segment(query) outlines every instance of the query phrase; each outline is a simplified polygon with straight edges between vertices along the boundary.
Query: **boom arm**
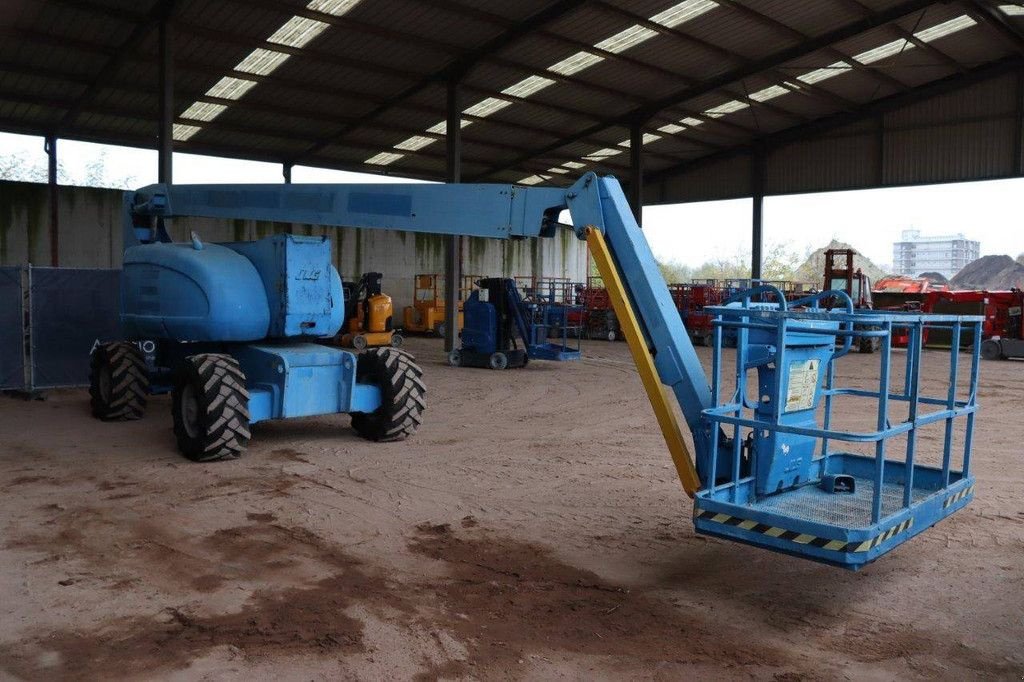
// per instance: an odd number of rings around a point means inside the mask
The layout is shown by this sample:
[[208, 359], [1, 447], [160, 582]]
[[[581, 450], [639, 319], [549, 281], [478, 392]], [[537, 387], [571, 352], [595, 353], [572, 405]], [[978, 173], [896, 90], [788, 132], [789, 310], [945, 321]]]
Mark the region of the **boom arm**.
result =
[[691, 495], [701, 485], [671, 409], [666, 405], [663, 385], [672, 390], [693, 435], [699, 472], [707, 472], [711, 433], [702, 423], [701, 411], [713, 406], [708, 381], [647, 243], [615, 178], [588, 173], [568, 189], [489, 184], [411, 185], [152, 185], [125, 196], [125, 247], [141, 242], [170, 241], [162, 220], [186, 216], [290, 222], [496, 238], [554, 237], [559, 213], [568, 208], [576, 237], [588, 240], [616, 303], [616, 310], [625, 331], [685, 489]]

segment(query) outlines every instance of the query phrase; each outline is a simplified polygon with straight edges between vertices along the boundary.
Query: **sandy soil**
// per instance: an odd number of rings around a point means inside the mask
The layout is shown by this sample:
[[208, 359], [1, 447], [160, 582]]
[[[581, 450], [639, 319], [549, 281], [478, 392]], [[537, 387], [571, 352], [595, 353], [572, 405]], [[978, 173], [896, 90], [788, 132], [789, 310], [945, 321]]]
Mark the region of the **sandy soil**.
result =
[[[753, 678], [758, 679], [1020, 679], [1024, 674], [1024, 527], [1021, 402], [1024, 363], [986, 363], [974, 460], [978, 499], [964, 511], [856, 574], [693, 534], [690, 512], [624, 344], [589, 343], [583, 362], [561, 365], [534, 363], [522, 371], [456, 370], [443, 365], [437, 340], [409, 340], [426, 371], [429, 407], [425, 425], [412, 441], [377, 446], [356, 438], [344, 416], [260, 425], [248, 453], [238, 461], [206, 465], [190, 464], [174, 450], [168, 398], [155, 398], [145, 420], [104, 425], [89, 418], [84, 391], [59, 392], [42, 403], [0, 398], [0, 677], [34, 679], [439, 679]], [[875, 360], [854, 355], [839, 376], [851, 380]], [[944, 373], [927, 370], [926, 386], [938, 391]]]

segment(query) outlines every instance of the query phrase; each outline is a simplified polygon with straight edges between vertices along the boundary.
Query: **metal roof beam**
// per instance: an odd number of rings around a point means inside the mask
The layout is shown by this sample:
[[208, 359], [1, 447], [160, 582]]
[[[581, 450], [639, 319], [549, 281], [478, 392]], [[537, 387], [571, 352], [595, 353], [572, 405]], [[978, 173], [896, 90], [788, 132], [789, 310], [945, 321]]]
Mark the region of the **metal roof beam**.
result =
[[700, 86], [687, 88], [643, 107], [639, 107], [625, 114], [608, 118], [558, 142], [528, 152], [515, 158], [510, 162], [494, 166], [475, 179], [485, 178], [493, 174], [516, 166], [536, 156], [544, 154], [613, 126], [627, 125], [632, 120], [652, 116], [656, 113], [717, 90], [732, 83], [776, 67], [897, 20], [907, 15], [933, 4], [934, 0], [905, 0], [896, 5], [880, 12], [871, 17], [861, 19], [819, 36], [703, 82]]
[[[918, 38], [911, 32], [896, 23], [889, 25], [896, 34], [956, 71], [965, 72], [967, 67], [933, 45]], [[869, 16], [874, 12], [860, 0], [842, 0], [847, 6], [865, 16]]]
[[92, 81], [78, 96], [57, 125], [57, 134], [63, 131], [72, 124], [84, 106], [89, 103], [106, 84], [121, 65], [129, 54], [136, 49], [146, 35], [157, 26], [160, 21], [166, 21], [173, 10], [175, 0], [160, 0], [146, 16], [145, 21], [136, 24], [126, 39], [120, 43], [115, 52], [101, 68]]

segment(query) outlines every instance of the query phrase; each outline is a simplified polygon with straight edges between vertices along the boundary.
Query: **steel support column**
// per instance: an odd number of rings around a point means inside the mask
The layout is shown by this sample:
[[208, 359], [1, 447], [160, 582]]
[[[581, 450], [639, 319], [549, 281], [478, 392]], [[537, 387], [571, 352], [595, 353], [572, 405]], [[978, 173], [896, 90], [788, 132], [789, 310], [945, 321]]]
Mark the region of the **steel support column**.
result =
[[59, 264], [59, 194], [57, 182], [58, 176], [57, 139], [54, 135], [48, 135], [45, 139], [44, 147], [48, 161], [48, 190], [49, 216], [50, 248], [50, 265], [56, 268]]
[[173, 42], [173, 28], [167, 16], [160, 18], [158, 42], [159, 90], [160, 102], [158, 141], [158, 182], [169, 183], [173, 182], [172, 160], [173, 148], [174, 97]]
[[283, 163], [282, 166], [282, 170], [283, 180], [285, 184], [292, 184], [292, 174], [293, 164], [289, 163]]
[[630, 174], [628, 199], [637, 223], [642, 226], [643, 194], [643, 128], [640, 122], [631, 124], [630, 131]]
[[[445, 352], [454, 350], [458, 332], [458, 300], [461, 277], [460, 267], [461, 237], [447, 236], [445, 246]], [[447, 82], [446, 115], [446, 140], [447, 182], [454, 183], [461, 182], [461, 159], [462, 151], [460, 94], [457, 80], [453, 79]]]
[[759, 280], [762, 276], [763, 252], [763, 210], [765, 186], [765, 170], [766, 162], [764, 149], [760, 146], [754, 153], [751, 160], [752, 226], [751, 278]]

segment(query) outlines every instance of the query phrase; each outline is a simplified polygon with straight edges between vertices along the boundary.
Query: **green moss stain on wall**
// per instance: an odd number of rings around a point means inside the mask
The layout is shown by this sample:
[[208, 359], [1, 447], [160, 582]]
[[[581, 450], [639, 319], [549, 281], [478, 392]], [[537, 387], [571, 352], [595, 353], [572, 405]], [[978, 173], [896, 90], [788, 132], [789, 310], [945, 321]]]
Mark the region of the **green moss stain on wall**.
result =
[[486, 267], [487, 254], [492, 240], [476, 237], [468, 237], [468, 262], [463, 266], [467, 274], [477, 274], [482, 272]]
[[424, 233], [415, 233], [415, 253], [418, 272], [438, 272], [443, 270], [444, 261], [445, 239], [443, 235]]

